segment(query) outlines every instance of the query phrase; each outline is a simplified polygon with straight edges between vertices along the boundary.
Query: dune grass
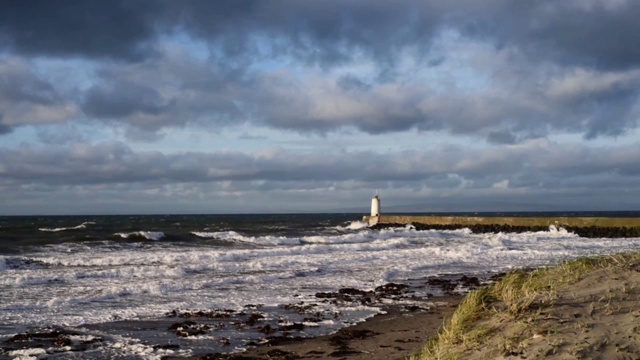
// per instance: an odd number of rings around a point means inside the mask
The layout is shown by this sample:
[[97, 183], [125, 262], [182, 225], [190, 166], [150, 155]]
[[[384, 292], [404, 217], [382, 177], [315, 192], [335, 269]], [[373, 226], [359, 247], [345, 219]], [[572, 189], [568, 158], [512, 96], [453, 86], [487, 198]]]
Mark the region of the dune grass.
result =
[[640, 265], [640, 252], [607, 256], [581, 258], [552, 267], [529, 271], [518, 270], [508, 274], [499, 281], [486, 287], [469, 293], [460, 304], [454, 313], [445, 323], [438, 335], [430, 340], [419, 352], [408, 358], [410, 360], [445, 360], [462, 358], [462, 353], [478, 346], [497, 329], [494, 324], [499, 324], [505, 321], [516, 323], [514, 335], [501, 337], [499, 344], [505, 354], [512, 351], [514, 347], [522, 345], [522, 339], [517, 335], [533, 332], [529, 328], [543, 309], [553, 305], [555, 298], [555, 291], [560, 285], [577, 283], [586, 273], [608, 267], [631, 267]]

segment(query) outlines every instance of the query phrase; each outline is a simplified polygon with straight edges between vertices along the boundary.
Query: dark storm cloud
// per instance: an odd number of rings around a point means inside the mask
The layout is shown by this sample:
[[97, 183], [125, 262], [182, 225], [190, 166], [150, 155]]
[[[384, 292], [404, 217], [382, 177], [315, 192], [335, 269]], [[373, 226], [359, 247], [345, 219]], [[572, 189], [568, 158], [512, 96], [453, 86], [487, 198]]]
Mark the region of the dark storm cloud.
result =
[[[636, 68], [640, 62], [640, 50], [634, 45], [640, 42], [640, 25], [637, 20], [640, 4], [636, 1], [531, 1], [466, 1], [444, 4], [439, 1], [304, 1], [166, 1], [49, 2], [33, 1], [3, 2], [0, 8], [0, 30], [4, 43], [19, 53], [40, 55], [100, 57], [134, 59], [151, 50], [148, 46], [157, 40], [156, 36], [181, 30], [217, 45], [222, 55], [230, 58], [257, 55], [275, 56], [285, 54], [325, 66], [352, 61], [359, 52], [375, 58], [381, 64], [395, 64], [399, 50], [406, 46], [416, 46], [425, 50], [441, 28], [459, 29], [466, 35], [490, 40], [500, 47], [516, 47], [537, 58], [607, 68]], [[442, 61], [440, 56], [426, 59], [429, 63]]]
[[[225, 58], [239, 58], [258, 55], [271, 56], [287, 55], [327, 66], [352, 60], [356, 50], [362, 51], [384, 63], [394, 63], [394, 51], [409, 43], [416, 45], [415, 40], [420, 35], [426, 43], [436, 22], [430, 17], [438, 15], [428, 3], [406, 1], [401, 4], [358, 1], [277, 1], [267, 2], [251, 0], [233, 1], [160, 1], [58, 2], [40, 1], [6, 2], [0, 8], [0, 31], [4, 44], [19, 53], [52, 56], [81, 56], [103, 58], [139, 59], [152, 50], [151, 46], [160, 35], [182, 30], [211, 42]], [[260, 50], [257, 41], [261, 39], [267, 40], [268, 48]]]
[[142, 57], [149, 49], [146, 45], [152, 41], [156, 35], [156, 23], [161, 20], [161, 4], [150, 1], [67, 1], [55, 2], [44, 0], [2, 2], [0, 6], [0, 43], [21, 54], [66, 57], [72, 56], [106, 58], [116, 58], [132, 60]]
[[585, 0], [551, 1], [502, 1], [469, 2], [467, 7], [459, 7], [463, 14], [458, 19], [465, 34], [491, 40], [496, 46], [503, 47], [513, 46], [520, 49], [530, 56], [540, 60], [607, 69], [622, 69], [637, 68], [640, 63], [640, 51], [637, 46], [632, 45], [640, 42], [640, 24], [637, 20], [637, 15], [640, 11], [640, 3], [632, 0], [611, 1]]
[[[134, 139], [155, 138], [158, 129], [191, 123], [208, 124], [213, 128], [246, 121], [302, 132], [329, 132], [351, 127], [375, 134], [416, 128], [423, 131], [440, 130], [477, 136], [494, 143], [512, 143], [548, 135], [549, 131], [579, 133], [590, 139], [600, 136], [621, 136], [638, 126], [640, 44], [640, 4], [636, 1], [470, 1], [451, 2], [431, 1], [159, 1], [60, 2], [40, 1], [3, 2], [0, 6], [0, 46], [15, 56], [47, 58], [82, 58], [92, 62], [97, 75], [83, 95], [62, 97], [53, 85], [33, 75], [29, 81], [16, 83], [10, 76], [0, 86], [1, 96], [6, 102], [37, 105], [48, 110], [55, 104], [55, 111], [40, 111], [32, 116], [18, 116], [3, 109], [3, 128], [25, 124], [61, 122], [80, 106], [88, 118], [115, 120], [131, 126]], [[488, 79], [482, 88], [468, 89], [415, 80], [412, 73], [424, 68], [439, 74], [454, 73], [457, 59], [465, 59], [466, 65]], [[175, 35], [198, 41], [205, 47], [207, 60], [194, 60], [188, 52], [175, 54], [166, 41]], [[263, 59], [315, 70], [322, 79], [296, 78], [296, 70], [278, 72], [261, 69]], [[349, 72], [337, 74], [331, 72], [342, 67], [354, 67], [365, 63], [372, 65], [367, 77]], [[410, 57], [413, 68], [408, 70], [402, 60]], [[465, 44], [476, 49], [476, 53], [465, 53]], [[459, 46], [447, 48], [446, 41], [457, 41]]]

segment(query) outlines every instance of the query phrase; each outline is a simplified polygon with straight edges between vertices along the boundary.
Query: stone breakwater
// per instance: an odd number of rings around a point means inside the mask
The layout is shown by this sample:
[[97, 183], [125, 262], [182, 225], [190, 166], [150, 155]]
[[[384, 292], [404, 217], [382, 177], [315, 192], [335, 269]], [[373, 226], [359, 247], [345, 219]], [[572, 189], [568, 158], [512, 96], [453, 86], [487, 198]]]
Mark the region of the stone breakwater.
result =
[[[418, 230], [453, 230], [467, 228], [476, 233], [518, 233], [527, 232], [548, 231], [550, 226], [520, 226], [493, 224], [484, 225], [480, 224], [474, 225], [452, 224], [418, 224], [412, 224]], [[590, 238], [613, 238], [640, 237], [640, 228], [616, 227], [599, 227], [595, 226], [583, 227], [561, 226], [568, 231], [572, 232], [581, 237]], [[408, 225], [401, 223], [379, 223], [370, 227], [373, 229], [381, 229], [393, 227], [400, 227]]]
[[546, 231], [552, 226], [565, 229], [582, 237], [594, 238], [601, 237], [611, 238], [626, 237], [640, 237], [640, 218], [575, 217], [463, 217], [384, 215], [376, 217], [365, 216], [363, 220], [369, 224], [371, 228], [376, 229], [412, 225], [418, 230], [450, 230], [468, 228], [475, 233], [486, 233], [509, 232], [516, 233], [534, 231]]

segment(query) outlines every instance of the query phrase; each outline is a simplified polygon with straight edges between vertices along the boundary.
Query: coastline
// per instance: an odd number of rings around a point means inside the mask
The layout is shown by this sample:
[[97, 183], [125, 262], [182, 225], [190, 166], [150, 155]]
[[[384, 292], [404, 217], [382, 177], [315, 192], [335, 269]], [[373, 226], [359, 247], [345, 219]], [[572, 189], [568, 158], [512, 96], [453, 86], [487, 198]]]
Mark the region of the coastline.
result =
[[[0, 360], [22, 355], [52, 354], [63, 357], [62, 353], [95, 359], [111, 357], [158, 359], [181, 358], [271, 358], [402, 358], [421, 348], [454, 313], [455, 305], [464, 297], [458, 296], [445, 307], [430, 305], [441, 301], [443, 295], [459, 294], [475, 287], [463, 285], [463, 274], [489, 277], [493, 271], [505, 271], [519, 268], [538, 269], [542, 266], [562, 263], [562, 259], [640, 249], [640, 238], [609, 238], [581, 239], [563, 229], [543, 229], [539, 232], [477, 234], [468, 230], [447, 232], [435, 231], [418, 232], [414, 227], [375, 231], [352, 229], [350, 225], [335, 227], [324, 224], [319, 232], [331, 230], [325, 245], [286, 246], [289, 241], [296, 238], [292, 233], [276, 247], [232, 248], [234, 256], [225, 258], [236, 280], [225, 284], [255, 285], [255, 281], [244, 282], [244, 274], [253, 275], [252, 271], [236, 272], [237, 260], [269, 266], [271, 272], [290, 282], [288, 286], [276, 289], [267, 296], [248, 296], [230, 306], [212, 302], [219, 293], [210, 290], [193, 296], [179, 290], [189, 290], [192, 281], [209, 281], [211, 256], [230, 251], [228, 247], [188, 247], [193, 256], [179, 257], [170, 242], [159, 243], [148, 240], [140, 253], [111, 253], [97, 258], [77, 256], [75, 252], [49, 251], [45, 264], [55, 263], [54, 270], [68, 274], [69, 285], [87, 282], [112, 295], [109, 299], [126, 311], [132, 299], [145, 298], [152, 300], [157, 288], [146, 288], [146, 282], [160, 284], [171, 283], [173, 290], [160, 292], [177, 300], [190, 299], [195, 306], [158, 306], [149, 317], [139, 319], [114, 316], [104, 320], [77, 324], [51, 320], [43, 326], [25, 326], [0, 337]], [[48, 294], [47, 289], [66, 289], [58, 273], [37, 267], [32, 270], [31, 261], [43, 260], [42, 253], [23, 257], [8, 257], [2, 265], [8, 274], [28, 274], [41, 276], [28, 288], [44, 289], [36, 295]], [[113, 259], [125, 260], [123, 269], [138, 269], [139, 263], [145, 271], [144, 284], [135, 276], [124, 276], [128, 281], [124, 292], [118, 286], [120, 277], [101, 277], [97, 283], [94, 275], [109, 274]], [[100, 297], [78, 293], [68, 301], [81, 297], [83, 304], [104, 304]], [[502, 336], [498, 346], [507, 347], [524, 341], [507, 334]], [[398, 284], [359, 281], [380, 272], [388, 282], [397, 279]], [[256, 238], [235, 234], [246, 240], [271, 241], [271, 230], [258, 228], [265, 233]], [[63, 224], [64, 231], [82, 236], [90, 231]], [[141, 242], [137, 239], [114, 244], [127, 250]], [[14, 315], [30, 316], [19, 304], [13, 304]], [[83, 314], [83, 310], [60, 306], [64, 314]], [[195, 225], [180, 231], [184, 234], [203, 226], [199, 218]], [[92, 252], [102, 246], [89, 247], [84, 242], [77, 244]], [[319, 277], [323, 287], [305, 287], [307, 283], [316, 283]], [[47, 231], [62, 240], [69, 235]], [[128, 280], [138, 284], [140, 291], [131, 289]], [[336, 281], [344, 275], [358, 281]], [[159, 264], [154, 260], [159, 256], [167, 261]], [[145, 222], [143, 229], [156, 229]], [[13, 286], [14, 291], [23, 291], [24, 287]], [[174, 266], [182, 270], [174, 277]], [[77, 249], [74, 242], [65, 248]], [[113, 227], [125, 228], [117, 221]], [[72, 219], [67, 222], [72, 225], [79, 221]], [[487, 283], [477, 279], [478, 286]], [[373, 316], [383, 310], [387, 314]], [[493, 303], [486, 306], [501, 308]], [[316, 267], [309, 267], [310, 259]], [[171, 264], [170, 272], [164, 265]]]
[[[354, 304], [365, 303], [379, 307], [382, 312], [355, 324], [344, 327], [329, 335], [310, 336], [297, 329], [281, 331], [273, 328], [271, 335], [264, 335], [263, 340], [260, 344], [250, 344], [244, 351], [228, 353], [216, 352], [186, 356], [164, 356], [162, 360], [209, 360], [213, 359], [236, 360], [298, 359], [340, 359], [359, 360], [372, 359], [376, 360], [403, 359], [419, 351], [427, 340], [437, 335], [438, 331], [453, 313], [466, 293], [492, 281], [504, 274], [484, 274], [481, 278], [459, 274], [453, 274], [419, 279], [414, 279], [404, 284], [389, 283], [372, 291], [344, 288], [332, 293], [317, 293], [318, 300], [341, 303], [350, 306]], [[253, 325], [256, 331], [263, 331], [266, 325]]]
[[438, 304], [427, 311], [408, 312], [400, 310], [397, 306], [391, 307], [386, 314], [378, 314], [360, 323], [344, 328], [333, 334], [309, 338], [296, 338], [282, 339], [265, 346], [252, 347], [241, 353], [225, 354], [211, 354], [186, 357], [165, 357], [164, 360], [210, 360], [214, 359], [235, 360], [299, 359], [328, 359], [371, 360], [403, 359], [418, 351], [428, 339], [436, 335], [446, 319], [453, 313], [463, 296], [458, 295], [433, 298]]
[[[89, 358], [100, 358], [95, 352], [103, 341], [118, 342], [117, 338], [106, 335], [147, 329], [156, 334], [143, 343], [130, 345], [154, 359], [173, 360], [191, 360], [232, 359], [236, 360], [297, 359], [387, 359], [406, 358], [420, 349], [427, 340], [435, 335], [463, 298], [465, 293], [495, 279], [495, 275], [488, 274], [480, 278], [456, 274], [409, 280], [404, 284], [388, 283], [371, 290], [340, 288], [333, 292], [320, 292], [315, 294], [315, 299], [281, 306], [283, 310], [297, 312], [304, 322], [281, 322], [276, 314], [262, 312], [254, 305], [247, 307], [247, 311], [239, 313], [220, 309], [191, 312], [170, 311], [164, 318], [150, 321], [119, 321], [81, 326], [82, 331], [64, 326], [47, 327], [19, 333], [0, 342], [0, 359], [24, 355], [66, 352]], [[340, 312], [324, 313], [318, 311], [318, 303], [332, 304], [338, 308], [371, 307], [380, 309], [379, 313], [356, 323], [348, 323]], [[253, 340], [238, 348], [238, 339], [227, 338], [215, 331], [231, 327], [241, 330]], [[341, 321], [347, 325], [327, 335], [318, 335], [316, 329], [322, 320]], [[201, 334], [210, 340], [197, 353], [182, 353], [191, 341], [202, 341]]]
[[193, 356], [185, 359], [265, 360], [270, 359], [399, 359], [426, 360], [447, 358], [456, 359], [505, 359], [517, 357], [525, 359], [631, 359], [640, 354], [640, 308], [636, 305], [640, 299], [640, 252], [629, 252], [620, 254], [582, 258], [551, 267], [532, 270], [515, 270], [494, 283], [472, 291], [466, 295], [435, 297], [434, 301], [441, 300], [440, 304], [425, 311], [409, 313], [392, 305], [386, 314], [377, 315], [361, 323], [340, 330], [334, 334], [312, 338], [287, 340], [267, 346], [253, 347], [242, 353]]

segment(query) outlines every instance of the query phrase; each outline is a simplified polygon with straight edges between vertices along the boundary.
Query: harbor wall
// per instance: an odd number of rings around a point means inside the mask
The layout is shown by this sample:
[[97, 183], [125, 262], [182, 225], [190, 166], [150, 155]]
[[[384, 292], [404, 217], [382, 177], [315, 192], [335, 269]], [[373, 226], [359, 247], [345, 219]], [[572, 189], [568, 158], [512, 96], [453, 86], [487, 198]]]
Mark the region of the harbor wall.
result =
[[432, 216], [390, 215], [381, 215], [376, 217], [368, 216], [364, 216], [363, 221], [366, 222], [371, 226], [376, 225], [395, 224], [404, 225], [408, 224], [439, 225], [499, 225], [532, 227], [547, 227], [551, 225], [566, 227], [611, 227], [640, 228], [640, 218], [588, 217], [502, 217]]

